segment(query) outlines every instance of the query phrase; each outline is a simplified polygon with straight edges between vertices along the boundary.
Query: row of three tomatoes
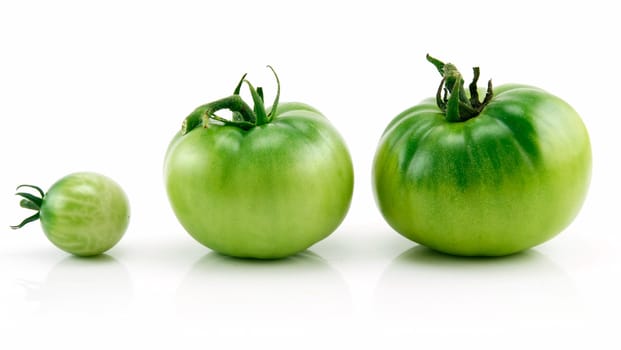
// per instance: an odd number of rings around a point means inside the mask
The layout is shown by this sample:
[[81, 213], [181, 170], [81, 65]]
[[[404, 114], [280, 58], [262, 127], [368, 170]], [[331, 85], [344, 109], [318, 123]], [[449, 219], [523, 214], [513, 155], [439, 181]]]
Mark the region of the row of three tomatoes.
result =
[[[462, 76], [455, 66], [427, 56], [443, 77], [435, 96], [407, 109], [391, 121], [381, 137], [373, 163], [373, 186], [377, 204], [386, 221], [400, 234], [420, 244], [445, 253], [472, 256], [500, 256], [522, 251], [548, 240], [569, 225], [582, 206], [590, 182], [591, 152], [588, 134], [580, 117], [572, 107], [560, 98], [533, 86], [510, 84], [493, 87], [490, 80], [485, 88], [478, 88], [479, 69], [475, 67], [473, 82], [466, 87]], [[186, 230], [199, 242], [216, 251], [231, 256], [267, 259], [286, 257], [306, 249], [335, 231], [347, 214], [353, 194], [354, 178], [350, 154], [340, 134], [317, 109], [302, 103], [280, 103], [280, 83], [275, 73], [278, 89], [274, 102], [266, 108], [262, 88], [256, 88], [243, 76], [231, 95], [200, 106], [187, 117], [167, 150], [164, 168], [166, 190], [175, 215]], [[22, 206], [37, 211], [15, 228], [40, 218], [48, 238], [60, 248], [76, 255], [96, 255], [108, 250], [121, 239], [129, 222], [129, 204], [122, 189], [109, 178], [94, 173], [76, 173], [60, 180], [46, 193], [34, 185], [37, 195], [21, 191]], [[253, 103], [252, 107], [239, 96], [242, 87], [247, 87]], [[229, 111], [230, 118], [221, 117], [221, 110]]]

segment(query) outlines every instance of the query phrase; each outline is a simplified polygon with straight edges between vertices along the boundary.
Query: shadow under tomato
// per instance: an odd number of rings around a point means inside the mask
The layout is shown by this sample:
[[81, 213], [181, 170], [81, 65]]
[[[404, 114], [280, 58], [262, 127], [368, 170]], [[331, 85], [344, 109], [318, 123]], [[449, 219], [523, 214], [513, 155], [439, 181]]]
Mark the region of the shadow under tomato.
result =
[[375, 291], [375, 304], [377, 313], [382, 316], [399, 319], [403, 318], [429, 326], [434, 324], [440, 327], [451, 325], [458, 327], [478, 327], [497, 326], [507, 322], [523, 322], [530, 324], [550, 321], [575, 322], [582, 318], [583, 310], [572, 281], [565, 271], [544, 255], [534, 249], [503, 257], [460, 257], [443, 254], [421, 246], [416, 246], [398, 255], [383, 272]]
[[210, 252], [196, 261], [177, 289], [176, 298], [177, 311], [185, 316], [212, 317], [219, 318], [221, 322], [228, 318], [236, 322], [269, 318], [290, 319], [308, 319], [324, 317], [328, 315], [336, 316], [349, 314], [351, 310], [351, 299], [345, 282], [340, 274], [318, 255], [309, 250], [284, 259], [271, 260], [242, 259], [225, 256], [215, 252]]
[[545, 258], [538, 252], [534, 250], [527, 250], [509, 255], [496, 257], [480, 256], [459, 256], [443, 253], [426, 247], [421, 245], [417, 245], [403, 252], [396, 258], [392, 261], [398, 264], [405, 265], [410, 263], [418, 265], [422, 264], [437, 267], [443, 266], [460, 269], [478, 268], [484, 266], [488, 266], [488, 268], [497, 268], [501, 266], [521, 264], [525, 264], [529, 261]]
[[42, 314], [107, 314], [114, 313], [127, 308], [131, 301], [133, 293], [131, 280], [127, 270], [124, 265], [114, 258], [105, 254], [94, 257], [84, 258], [73, 256], [65, 257], [53, 266], [42, 283], [27, 281], [20, 282], [28, 290], [27, 299], [38, 303], [38, 312]]

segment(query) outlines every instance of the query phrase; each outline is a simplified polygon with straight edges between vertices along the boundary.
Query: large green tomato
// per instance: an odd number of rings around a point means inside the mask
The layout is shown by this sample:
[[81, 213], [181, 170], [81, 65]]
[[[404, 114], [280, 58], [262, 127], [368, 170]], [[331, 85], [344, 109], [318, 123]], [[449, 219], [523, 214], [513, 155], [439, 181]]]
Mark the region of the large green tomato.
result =
[[72, 254], [80, 256], [92, 256], [100, 254], [108, 250], [118, 243], [124, 234], [129, 224], [130, 209], [128, 200], [122, 188], [113, 180], [103, 175], [91, 172], [78, 172], [66, 176], [54, 183], [46, 193], [36, 186], [28, 185], [22, 185], [17, 188], [29, 187], [36, 190], [41, 197], [25, 192], [17, 192], [22, 198], [21, 205], [26, 208], [36, 210], [37, 213], [26, 219], [20, 224], [11, 228], [18, 229], [30, 222], [40, 219], [43, 230], [49, 240], [57, 247]]
[[[164, 174], [167, 193], [175, 215], [191, 236], [204, 245], [225, 255], [265, 259], [285, 257], [304, 250], [333, 232], [345, 217], [350, 204], [353, 188], [353, 170], [351, 158], [343, 140], [325, 117], [315, 109], [302, 103], [278, 103], [278, 96], [272, 108], [264, 109], [262, 91], [249, 85], [256, 106], [252, 110], [239, 97], [240, 83], [232, 96], [199, 107], [185, 120], [183, 130], [172, 139], [165, 158]], [[214, 115], [220, 109], [233, 110], [233, 120], [225, 120]]]
[[510, 254], [538, 245], [562, 231], [576, 216], [585, 198], [590, 181], [591, 151], [588, 134], [578, 114], [563, 100], [538, 88], [522, 85], [503, 85], [492, 90], [490, 81], [484, 101], [480, 102], [476, 85], [479, 73], [475, 67], [475, 78], [468, 91], [463, 88], [463, 80], [455, 67], [428, 57], [444, 77], [436, 98], [428, 99], [398, 115], [388, 126], [381, 137], [373, 164], [373, 184], [377, 203], [387, 222], [398, 232], [409, 239], [436, 250], [457, 255], [480, 256], [497, 256]]

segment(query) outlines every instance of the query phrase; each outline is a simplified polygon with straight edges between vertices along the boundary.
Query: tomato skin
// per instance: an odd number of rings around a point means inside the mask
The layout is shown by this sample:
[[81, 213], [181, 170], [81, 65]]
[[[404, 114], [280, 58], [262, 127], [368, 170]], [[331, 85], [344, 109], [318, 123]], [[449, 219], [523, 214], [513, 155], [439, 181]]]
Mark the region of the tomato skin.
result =
[[324, 116], [310, 106], [299, 103], [281, 103], [272, 121], [247, 130], [215, 123], [193, 129], [185, 135], [177, 134], [171, 142], [165, 158], [164, 173], [166, 188], [173, 211], [182, 225], [197, 241], [216, 251], [230, 256], [268, 259], [285, 257], [304, 250], [333, 232], [345, 217], [349, 207], [353, 190], [353, 167], [349, 153], [341, 137]]
[[505, 85], [495, 88], [495, 95], [479, 115], [462, 122], [448, 122], [436, 104], [436, 99], [429, 99], [397, 116], [387, 127], [379, 143], [373, 166], [373, 182], [376, 201], [386, 221], [398, 232], [407, 238], [436, 250], [455, 255], [482, 256], [506, 255], [524, 250], [544, 242], [557, 234], [570, 224], [581, 208], [589, 186], [591, 167], [591, 149], [587, 131], [578, 114], [564, 101], [538, 88], [522, 85]]
[[40, 210], [40, 219], [43, 230], [49, 240], [59, 248], [69, 253], [80, 256], [91, 256], [100, 254], [108, 250], [118, 243], [124, 234], [129, 224], [130, 209], [128, 199], [120, 186], [108, 177], [93, 172], [80, 172], [68, 175], [54, 183], [45, 195]]

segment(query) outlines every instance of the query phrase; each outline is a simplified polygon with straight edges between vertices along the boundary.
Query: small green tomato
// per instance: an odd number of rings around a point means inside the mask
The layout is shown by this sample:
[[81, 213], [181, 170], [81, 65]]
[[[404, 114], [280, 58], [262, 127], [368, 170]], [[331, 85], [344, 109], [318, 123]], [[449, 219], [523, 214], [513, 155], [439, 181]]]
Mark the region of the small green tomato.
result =
[[12, 229], [18, 229], [29, 223], [40, 219], [43, 230], [49, 240], [59, 248], [69, 253], [79, 256], [92, 256], [100, 254], [112, 248], [123, 236], [129, 224], [129, 202], [123, 190], [116, 182], [105, 176], [90, 172], [81, 172], [71, 174], [59, 180], [45, 194], [38, 186], [26, 185], [17, 186], [18, 190], [25, 187], [35, 189], [41, 197], [25, 192], [18, 192], [17, 195], [23, 198], [20, 203], [22, 207], [38, 211], [28, 218]]

